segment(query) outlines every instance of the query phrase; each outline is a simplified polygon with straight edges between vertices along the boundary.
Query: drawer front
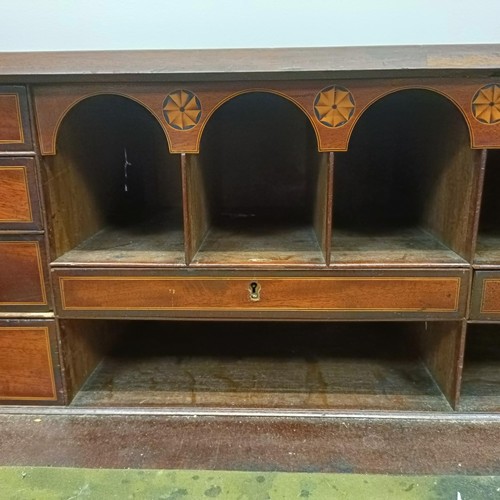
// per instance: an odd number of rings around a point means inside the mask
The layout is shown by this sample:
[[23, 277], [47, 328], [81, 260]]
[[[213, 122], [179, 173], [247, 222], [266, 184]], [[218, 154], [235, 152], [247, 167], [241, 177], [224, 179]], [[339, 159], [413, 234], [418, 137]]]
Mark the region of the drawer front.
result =
[[56, 402], [61, 401], [62, 390], [60, 380], [55, 338], [55, 328], [54, 321], [46, 320], [29, 320], [25, 321], [0, 321], [0, 402], [25, 402], [31, 404], [35, 402]]
[[60, 304], [63, 314], [104, 311], [111, 311], [129, 316], [134, 312], [148, 315], [167, 312], [177, 316], [201, 316], [206, 315], [239, 316], [255, 315], [260, 317], [287, 316], [313, 317], [317, 315], [329, 317], [359, 315], [391, 317], [402, 313], [423, 317], [444, 316], [458, 317], [464, 314], [463, 295], [467, 279], [465, 274], [441, 276], [332, 276], [296, 277], [282, 276], [147, 276], [143, 275], [115, 276], [86, 276], [55, 272]]
[[0, 239], [0, 310], [14, 311], [19, 310], [47, 310], [49, 305], [46, 292], [44, 266], [43, 236], [27, 239]]
[[32, 151], [32, 140], [29, 123], [26, 90], [22, 87], [8, 87], [0, 86], [0, 151]]
[[474, 275], [470, 317], [477, 320], [500, 320], [500, 271], [476, 271]]
[[8, 159], [0, 159], [0, 230], [38, 230], [42, 229], [39, 198], [34, 165], [34, 160], [29, 158], [10, 158]]

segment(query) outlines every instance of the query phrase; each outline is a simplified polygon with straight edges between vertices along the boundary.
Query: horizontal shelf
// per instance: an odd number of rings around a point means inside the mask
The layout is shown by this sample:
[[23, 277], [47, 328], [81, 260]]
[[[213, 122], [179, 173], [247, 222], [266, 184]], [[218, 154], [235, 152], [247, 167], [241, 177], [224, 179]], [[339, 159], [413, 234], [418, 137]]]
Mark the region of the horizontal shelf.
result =
[[449, 405], [424, 364], [409, 346], [414, 341], [404, 325], [372, 324], [308, 324], [286, 323], [278, 325], [269, 323], [211, 323], [209, 332], [201, 323], [165, 324], [157, 323], [153, 326], [143, 324], [133, 333], [118, 341], [116, 350], [107, 355], [75, 397], [71, 405], [81, 407], [122, 407], [137, 406], [300, 409], [348, 409], [450, 411]]
[[130, 225], [106, 227], [73, 249], [67, 252], [53, 262], [52, 264], [58, 266], [103, 266], [107, 267], [172, 265], [179, 266], [185, 264], [182, 221], [181, 214], [176, 211], [168, 211], [143, 222]]
[[474, 260], [475, 265], [487, 267], [498, 267], [500, 264], [500, 231], [496, 232], [481, 233], [478, 237], [475, 257]]
[[500, 329], [498, 324], [472, 324], [468, 327], [466, 351], [462, 381], [461, 399], [458, 409], [462, 411], [491, 412], [500, 412]]
[[304, 224], [274, 224], [258, 218], [246, 217], [238, 220], [237, 224], [222, 224], [211, 226], [199, 250], [194, 257], [192, 265], [221, 266], [250, 266], [254, 265], [263, 266], [323, 266], [325, 262], [314, 231], [311, 226]]
[[372, 267], [378, 266], [419, 267], [461, 266], [468, 265], [466, 261], [427, 232], [418, 228], [410, 228], [387, 230], [380, 230], [374, 233], [340, 229], [334, 228], [332, 242], [331, 265], [351, 265]]

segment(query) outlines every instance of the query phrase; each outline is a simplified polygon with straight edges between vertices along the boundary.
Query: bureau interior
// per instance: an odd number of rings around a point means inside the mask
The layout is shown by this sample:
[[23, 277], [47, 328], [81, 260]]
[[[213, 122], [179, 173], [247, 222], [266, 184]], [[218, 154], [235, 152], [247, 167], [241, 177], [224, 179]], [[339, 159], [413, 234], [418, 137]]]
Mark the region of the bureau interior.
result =
[[463, 411], [490, 412], [500, 412], [500, 324], [481, 324], [468, 324], [466, 343], [462, 387], [459, 410]]
[[398, 91], [383, 97], [368, 107], [360, 117], [354, 127], [347, 152], [335, 153], [332, 244], [332, 263], [385, 263], [402, 265], [463, 264], [462, 258], [470, 259], [475, 195], [478, 181], [481, 152], [471, 150], [469, 132], [463, 116], [456, 106], [445, 97], [432, 91], [412, 89]]
[[318, 144], [311, 124], [303, 111], [287, 99], [271, 93], [250, 92], [232, 98], [215, 111], [208, 121], [202, 136], [199, 155], [188, 155], [186, 159], [187, 183], [192, 235], [191, 250], [193, 264], [233, 264], [237, 265], [294, 264], [324, 264], [326, 219], [329, 211], [327, 193], [331, 172], [328, 153], [318, 154]]
[[44, 157], [43, 177], [48, 207], [48, 219], [50, 224], [52, 258], [60, 264], [70, 263], [94, 264], [175, 263], [184, 262], [180, 164], [179, 155], [170, 155], [165, 136], [157, 120], [144, 107], [129, 99], [114, 95], [100, 95], [84, 99], [70, 110], [61, 123], [57, 137], [57, 155]]
[[69, 398], [74, 406], [130, 407], [137, 406], [287, 409], [348, 409], [449, 411], [453, 402], [458, 367], [456, 359], [462, 333], [460, 322], [383, 322], [379, 323], [339, 322], [218, 322], [62, 320], [60, 324], [63, 355]]
[[475, 259], [475, 264], [487, 264], [500, 265], [500, 150], [487, 150], [484, 184], [481, 205], [480, 220]]

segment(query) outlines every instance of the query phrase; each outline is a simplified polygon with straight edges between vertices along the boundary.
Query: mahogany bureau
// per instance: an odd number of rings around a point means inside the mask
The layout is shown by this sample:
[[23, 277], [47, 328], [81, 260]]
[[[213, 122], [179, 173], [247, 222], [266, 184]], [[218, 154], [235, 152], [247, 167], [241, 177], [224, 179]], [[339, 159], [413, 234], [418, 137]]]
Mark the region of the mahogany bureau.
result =
[[0, 54], [0, 400], [3, 405], [54, 405], [72, 408], [165, 408], [196, 413], [199, 409], [325, 412], [404, 412], [439, 417], [445, 414], [471, 414], [480, 420], [500, 411], [500, 52], [498, 45], [315, 49]]

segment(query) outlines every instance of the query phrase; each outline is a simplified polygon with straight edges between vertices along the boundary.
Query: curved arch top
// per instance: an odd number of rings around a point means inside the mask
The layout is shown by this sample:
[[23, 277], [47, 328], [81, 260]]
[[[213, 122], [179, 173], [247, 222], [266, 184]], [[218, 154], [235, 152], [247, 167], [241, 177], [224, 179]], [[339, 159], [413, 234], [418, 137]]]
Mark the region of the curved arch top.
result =
[[[81, 103], [94, 97], [103, 96], [113, 96], [123, 98], [133, 102], [147, 111], [163, 130], [168, 141], [165, 124], [150, 106], [139, 97], [133, 93], [125, 91], [125, 89], [111, 88], [102, 87], [98, 88], [81, 89], [84, 91], [77, 94], [63, 92], [61, 95], [59, 86], [52, 89], [55, 93], [50, 100], [46, 98], [43, 93], [40, 99], [35, 98], [36, 127], [38, 132], [42, 155], [53, 155], [57, 153], [57, 135], [64, 120], [73, 109]], [[53, 106], [53, 100], [57, 95], [57, 100], [62, 103], [57, 106]], [[46, 131], [51, 131], [48, 135]]]
[[319, 133], [317, 121], [315, 121], [307, 110], [296, 98], [278, 90], [270, 88], [263, 87], [261, 88], [248, 88], [237, 91], [227, 96], [215, 105], [206, 116], [200, 128], [197, 144], [197, 151], [198, 153], [205, 127], [209, 122], [211, 117], [221, 108], [227, 103], [241, 96], [251, 94], [262, 93], [275, 95], [284, 99], [296, 106], [304, 115], [311, 125], [317, 139], [319, 148], [320, 135]]
[[467, 127], [470, 139], [471, 147], [473, 146], [472, 136], [473, 138], [473, 130], [470, 122], [464, 110], [453, 98], [453, 97], [441, 90], [427, 86], [421, 85], [413, 85], [409, 86], [400, 87], [388, 90], [378, 96], [364, 106], [352, 121], [351, 128], [347, 141], [347, 150], [348, 148], [349, 142], [357, 124], [364, 114], [367, 111], [375, 104], [383, 100], [389, 96], [402, 93], [414, 91], [422, 91], [441, 96], [455, 107], [458, 113], [462, 116]]
[[[89, 97], [105, 94], [118, 95], [133, 100], [149, 111], [162, 127], [171, 153], [198, 153], [203, 132], [208, 121], [215, 111], [228, 101], [242, 94], [257, 92], [271, 93], [286, 99], [303, 112], [311, 124], [317, 138], [319, 151], [347, 151], [353, 128], [364, 112], [375, 102], [391, 93], [407, 90], [427, 90], [441, 95], [455, 105], [466, 121], [470, 134], [471, 148], [500, 148], [500, 123], [486, 124], [474, 119], [471, 102], [479, 89], [494, 82], [476, 79], [454, 78], [426, 78], [428, 79], [368, 80], [363, 79], [331, 81], [322, 80], [255, 82], [201, 82], [159, 83], [55, 85], [34, 86], [36, 122], [42, 155], [52, 155], [56, 153], [56, 141], [58, 129], [64, 117], [76, 104]], [[349, 113], [349, 119], [334, 128], [320, 122], [322, 115], [317, 109], [319, 93], [335, 86], [348, 91], [355, 106]], [[165, 100], [168, 95], [178, 90], [185, 90], [194, 95], [199, 101], [201, 111], [194, 126], [174, 128], [167, 124], [165, 109]], [[328, 104], [322, 101], [321, 105]]]

